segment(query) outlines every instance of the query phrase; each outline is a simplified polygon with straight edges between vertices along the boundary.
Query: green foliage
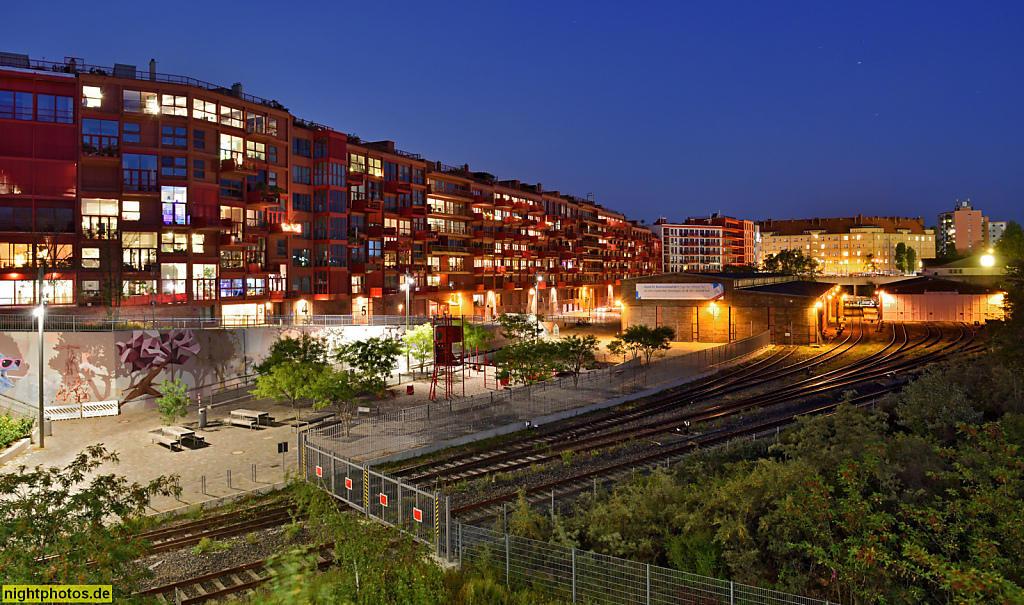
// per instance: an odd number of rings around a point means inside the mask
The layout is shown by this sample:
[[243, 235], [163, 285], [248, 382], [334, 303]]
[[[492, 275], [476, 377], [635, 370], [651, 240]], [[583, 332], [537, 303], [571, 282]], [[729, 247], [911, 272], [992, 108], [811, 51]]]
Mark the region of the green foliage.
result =
[[310, 381], [306, 392], [313, 400], [313, 407], [318, 410], [330, 406], [336, 406], [337, 414], [344, 424], [346, 437], [348, 436], [355, 410], [355, 398], [362, 390], [358, 375], [350, 370], [337, 370], [329, 367], [313, 376]]
[[0, 451], [6, 448], [17, 441], [30, 435], [33, 423], [31, 418], [25, 418], [13, 419], [6, 415], [0, 415]]
[[207, 537], [205, 537], [200, 540], [198, 544], [191, 549], [191, 552], [195, 555], [199, 555], [210, 552], [221, 552], [229, 549], [234, 546], [236, 542], [232, 541], [221, 542]]
[[532, 319], [530, 315], [520, 314], [510, 314], [504, 313], [497, 318], [501, 327], [501, 335], [506, 338], [512, 341], [527, 340], [537, 340], [543, 332], [543, 329], [539, 322], [543, 321], [543, 315], [537, 315], [536, 319]]
[[611, 341], [608, 346], [608, 351], [614, 355], [623, 355], [628, 352], [634, 358], [642, 356], [645, 364], [650, 364], [651, 358], [661, 351], [670, 349], [670, 341], [676, 337], [673, 329], [667, 326], [653, 328], [642, 324], [629, 327], [622, 335]]
[[463, 338], [464, 350], [469, 351], [477, 348], [483, 346], [494, 338], [494, 335], [489, 331], [474, 323], [460, 320], [454, 323], [461, 324], [463, 328]]
[[495, 356], [495, 362], [498, 368], [497, 376], [501, 379], [508, 379], [514, 384], [519, 383], [529, 385], [535, 384], [549, 379], [553, 371], [563, 367], [559, 358], [560, 348], [555, 342], [536, 339], [513, 340], [514, 341], [500, 349]]
[[578, 375], [585, 365], [596, 360], [595, 356], [598, 346], [596, 337], [592, 335], [580, 336], [572, 335], [556, 341], [557, 351], [556, 356], [568, 371], [573, 373], [574, 386], [578, 386]]
[[157, 478], [146, 484], [130, 483], [120, 476], [99, 473], [102, 464], [118, 462], [116, 453], [108, 452], [100, 445], [94, 445], [79, 454], [64, 468], [20, 467], [13, 472], [0, 473], [0, 565], [6, 584], [113, 584], [117, 602], [133, 602], [128, 596], [146, 571], [133, 562], [145, 552], [145, 544], [135, 536], [143, 525], [139, 520], [145, 513], [151, 498], [158, 495], [172, 495], [179, 490], [174, 487], [175, 476]]
[[355, 370], [358, 375], [358, 381], [363, 388], [376, 395], [380, 394], [385, 389], [389, 378], [403, 349], [401, 343], [393, 339], [380, 337], [340, 345], [335, 351], [335, 359], [339, 362], [346, 364]]
[[267, 355], [260, 363], [253, 365], [253, 370], [260, 375], [269, 374], [273, 368], [281, 364], [291, 362], [309, 366], [324, 367], [328, 362], [328, 345], [324, 339], [307, 333], [302, 333], [299, 338], [283, 337], [276, 340], [272, 343]]
[[812, 257], [804, 255], [802, 251], [798, 250], [782, 250], [775, 254], [767, 256], [762, 263], [762, 267], [763, 271], [771, 273], [780, 273], [790, 275], [807, 275], [812, 276], [817, 273], [817, 263]]
[[1024, 229], [1015, 221], [1010, 220], [1007, 224], [1006, 228], [1000, 240], [995, 243], [995, 251], [1000, 254], [1019, 261], [1024, 261]]
[[160, 386], [161, 395], [157, 398], [158, 412], [164, 425], [169, 426], [174, 425], [178, 419], [187, 416], [187, 407], [190, 401], [187, 386], [181, 382], [180, 378], [176, 378], [172, 381], [164, 380]]
[[403, 336], [403, 352], [411, 356], [422, 367], [427, 360], [432, 359], [433, 355], [433, 340], [434, 336], [431, 324], [425, 323], [409, 330]]
[[905, 243], [900, 242], [895, 246], [894, 257], [895, 267], [901, 272], [906, 272], [906, 266], [907, 248]]
[[909, 273], [915, 273], [918, 268], [917, 251], [912, 247], [908, 246], [906, 252], [905, 259], [906, 271]]
[[300, 421], [300, 410], [301, 400], [312, 396], [310, 386], [318, 382], [318, 377], [328, 370], [327, 366], [313, 365], [295, 361], [283, 361], [272, 366], [268, 372], [256, 376], [253, 396], [258, 399], [269, 398], [279, 402], [290, 402], [296, 414], [296, 422]]

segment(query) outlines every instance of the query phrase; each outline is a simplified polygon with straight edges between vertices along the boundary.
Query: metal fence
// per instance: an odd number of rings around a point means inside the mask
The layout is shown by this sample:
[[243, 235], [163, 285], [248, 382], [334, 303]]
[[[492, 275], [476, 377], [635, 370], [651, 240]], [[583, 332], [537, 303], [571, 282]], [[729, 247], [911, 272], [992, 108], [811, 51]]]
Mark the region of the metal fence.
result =
[[448, 535], [449, 506], [447, 499], [442, 500], [437, 493], [380, 472], [309, 444], [303, 433], [299, 433], [299, 473], [335, 497], [374, 520], [396, 528], [423, 543], [431, 545], [439, 556], [447, 557], [450, 550]]
[[[242, 316], [215, 318], [181, 317], [175, 318], [123, 314], [115, 319], [48, 314], [44, 318], [44, 331], [105, 331], [143, 329], [225, 329], [266, 326], [310, 327], [375, 326], [405, 326], [406, 315], [310, 315], [288, 316]], [[0, 331], [33, 331], [38, 329], [38, 320], [28, 311], [23, 314], [0, 314]], [[412, 326], [431, 322], [431, 316], [413, 315], [408, 318]], [[486, 319], [481, 316], [459, 316], [467, 321], [480, 322]]]
[[[613, 400], [659, 386], [678, 383], [710, 371], [724, 363], [755, 352], [769, 345], [768, 332], [745, 339], [663, 359], [644, 366], [637, 360], [609, 368], [582, 373], [577, 383], [569, 376], [534, 385], [497, 390], [469, 397], [439, 401], [434, 403], [355, 418], [348, 428], [339, 423], [310, 430], [307, 437], [316, 446], [354, 460], [369, 460], [515, 424], [532, 423], [545, 416]], [[463, 371], [474, 372], [470, 366]]]
[[452, 556], [462, 566], [468, 565], [488, 569], [504, 579], [507, 587], [533, 589], [567, 601], [598, 604], [653, 605], [688, 603], [707, 605], [828, 605], [829, 602], [632, 561], [493, 531], [455, 521], [452, 525]]

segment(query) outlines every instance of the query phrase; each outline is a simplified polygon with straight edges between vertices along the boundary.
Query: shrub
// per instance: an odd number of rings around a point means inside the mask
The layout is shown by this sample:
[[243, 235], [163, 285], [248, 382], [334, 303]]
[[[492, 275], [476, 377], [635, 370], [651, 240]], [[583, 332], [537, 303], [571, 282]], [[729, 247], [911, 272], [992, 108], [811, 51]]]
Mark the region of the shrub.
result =
[[13, 419], [5, 415], [0, 415], [0, 449], [1, 451], [22, 438], [29, 436], [33, 423], [31, 418], [25, 418]]

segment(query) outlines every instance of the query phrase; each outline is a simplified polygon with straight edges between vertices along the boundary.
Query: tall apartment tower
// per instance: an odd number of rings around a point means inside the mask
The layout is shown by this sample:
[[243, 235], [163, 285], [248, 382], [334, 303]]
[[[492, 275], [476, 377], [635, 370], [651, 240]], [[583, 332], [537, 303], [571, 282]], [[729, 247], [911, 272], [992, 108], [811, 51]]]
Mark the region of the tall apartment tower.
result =
[[947, 253], [967, 254], [987, 245], [988, 237], [986, 226], [987, 218], [983, 216], [981, 211], [973, 209], [969, 199], [962, 201], [957, 200], [954, 210], [938, 214], [938, 252]]

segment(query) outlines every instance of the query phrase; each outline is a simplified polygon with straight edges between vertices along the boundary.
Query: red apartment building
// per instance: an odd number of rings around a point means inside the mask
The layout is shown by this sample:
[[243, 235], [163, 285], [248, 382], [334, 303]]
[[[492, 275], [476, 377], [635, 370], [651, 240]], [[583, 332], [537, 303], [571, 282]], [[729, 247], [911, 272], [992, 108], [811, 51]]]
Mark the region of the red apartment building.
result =
[[58, 64], [0, 52], [0, 307], [36, 305], [36, 269], [44, 267], [49, 301], [69, 313], [102, 315], [112, 304], [123, 314], [260, 319], [266, 316], [324, 314], [403, 314], [406, 279], [413, 283], [412, 314], [492, 314], [533, 309], [548, 314], [612, 305], [621, 278], [661, 272], [661, 241], [621, 214], [583, 199], [458, 166], [448, 166], [399, 149], [390, 141], [368, 142], [293, 116], [279, 103], [243, 93], [241, 85], [225, 88], [185, 77], [136, 70], [134, 66], [92, 67], [75, 58]]
[[662, 217], [651, 227], [656, 236], [662, 240], [662, 266], [666, 272], [720, 272], [724, 266], [757, 265], [759, 235], [758, 225], [751, 221], [722, 216], [716, 212], [709, 217], [692, 217], [681, 223], [671, 223]]

